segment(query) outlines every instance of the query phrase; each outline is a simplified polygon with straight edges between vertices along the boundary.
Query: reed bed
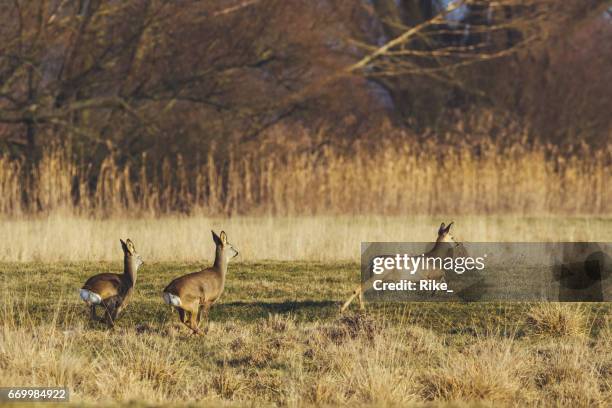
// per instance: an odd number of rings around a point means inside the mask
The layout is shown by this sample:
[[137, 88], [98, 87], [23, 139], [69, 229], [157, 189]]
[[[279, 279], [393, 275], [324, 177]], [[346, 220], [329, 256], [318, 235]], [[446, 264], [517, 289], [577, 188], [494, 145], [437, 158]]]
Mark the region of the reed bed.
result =
[[301, 215], [376, 214], [380, 215], [493, 214], [612, 214], [612, 191], [608, 184], [612, 174], [612, 148], [594, 150], [584, 146], [578, 150], [562, 152], [554, 147], [538, 144], [480, 142], [476, 144], [453, 145], [404, 139], [399, 141], [383, 142], [375, 148], [364, 143], [355, 143], [352, 147], [340, 149], [327, 145], [314, 149], [287, 148], [285, 152], [272, 153], [265, 147], [241, 153], [231, 152], [221, 154], [212, 148], [205, 159], [187, 162], [179, 154], [151, 164], [145, 155], [120, 165], [113, 155], [92, 164], [84, 165], [71, 157], [66, 150], [52, 148], [44, 150], [41, 160], [31, 171], [32, 177], [24, 177], [24, 160], [0, 156], [0, 214], [10, 216], [58, 211], [87, 216], [155, 215], [175, 213], [211, 216], [244, 215], [296, 216]]

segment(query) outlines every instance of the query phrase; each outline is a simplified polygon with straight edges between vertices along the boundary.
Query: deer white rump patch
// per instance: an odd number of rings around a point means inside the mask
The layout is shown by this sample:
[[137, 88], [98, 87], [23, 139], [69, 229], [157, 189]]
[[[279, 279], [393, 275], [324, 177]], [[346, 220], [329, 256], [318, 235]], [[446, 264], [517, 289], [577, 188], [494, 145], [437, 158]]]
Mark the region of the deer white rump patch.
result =
[[101, 296], [89, 290], [85, 289], [80, 289], [80, 296], [82, 300], [88, 303], [95, 304], [99, 304], [103, 301], [102, 300]]
[[181, 305], [181, 301], [179, 297], [173, 294], [166, 292], [163, 293], [163, 298], [165, 302], [166, 303], [173, 306], [179, 306]]

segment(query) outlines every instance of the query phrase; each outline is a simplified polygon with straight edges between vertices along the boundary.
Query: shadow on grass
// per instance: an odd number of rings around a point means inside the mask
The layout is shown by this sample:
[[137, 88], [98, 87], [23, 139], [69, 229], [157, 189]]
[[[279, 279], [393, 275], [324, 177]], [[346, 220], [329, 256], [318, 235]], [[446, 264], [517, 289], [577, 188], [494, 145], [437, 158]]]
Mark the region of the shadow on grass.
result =
[[211, 316], [212, 320], [224, 320], [230, 318], [242, 320], [251, 320], [259, 318], [264, 318], [271, 314], [290, 314], [304, 318], [325, 317], [338, 312], [339, 303], [337, 301], [327, 300], [316, 301], [314, 300], [305, 300], [301, 301], [260, 302], [249, 302], [239, 301], [217, 304], [211, 310]]

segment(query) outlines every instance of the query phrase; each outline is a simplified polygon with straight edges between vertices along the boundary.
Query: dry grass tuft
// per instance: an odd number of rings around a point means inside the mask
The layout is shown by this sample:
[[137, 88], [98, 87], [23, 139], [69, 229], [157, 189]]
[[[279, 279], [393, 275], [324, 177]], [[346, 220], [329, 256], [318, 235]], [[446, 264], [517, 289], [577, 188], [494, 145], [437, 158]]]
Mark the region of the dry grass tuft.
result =
[[[151, 404], [173, 404], [189, 401], [222, 404], [343, 405], [403, 406], [422, 405], [428, 401], [451, 406], [500, 406], [517, 404], [547, 406], [604, 406], [612, 394], [606, 376], [612, 364], [609, 357], [597, 353], [608, 353], [611, 339], [602, 334], [591, 348], [584, 340], [566, 344], [565, 340], [550, 338], [534, 344], [516, 339], [491, 336], [468, 339], [465, 345], [451, 344], [439, 335], [421, 327], [403, 323], [373, 323], [372, 319], [354, 316], [324, 324], [299, 322], [289, 316], [272, 315], [259, 321], [239, 325], [232, 321], [216, 325], [205, 338], [166, 336], [162, 327], [151, 326], [147, 332], [120, 329], [114, 332], [99, 331], [72, 324], [70, 330], [61, 330], [52, 324], [18, 323], [5, 325], [0, 337], [0, 384], [65, 385], [71, 389], [73, 401], [78, 403], [141, 402]], [[347, 332], [340, 344], [321, 327]]]
[[438, 366], [425, 372], [417, 378], [421, 388], [419, 394], [427, 400], [470, 401], [492, 401], [507, 403], [519, 400], [525, 368], [528, 362], [528, 356], [525, 350], [517, 348], [511, 341], [486, 339], [478, 341], [461, 351], [453, 350], [446, 351]]
[[527, 315], [527, 323], [532, 333], [538, 336], [567, 337], [584, 337], [589, 334], [588, 323], [588, 316], [584, 307], [580, 305], [559, 303], [541, 303], [532, 307]]
[[213, 374], [211, 384], [214, 391], [220, 399], [227, 400], [232, 400], [238, 397], [242, 391], [243, 393], [249, 388], [243, 376], [228, 368], [224, 361], [222, 366]]
[[609, 385], [605, 385], [607, 380], [602, 381], [601, 371], [604, 367], [603, 361], [611, 361], [607, 355], [610, 351], [599, 354], [591, 349], [591, 345], [582, 339], [562, 343], [558, 341], [535, 346], [535, 361], [531, 368], [531, 374], [536, 388], [542, 392], [545, 400], [553, 401], [560, 406], [606, 406], [606, 402], [611, 397]]

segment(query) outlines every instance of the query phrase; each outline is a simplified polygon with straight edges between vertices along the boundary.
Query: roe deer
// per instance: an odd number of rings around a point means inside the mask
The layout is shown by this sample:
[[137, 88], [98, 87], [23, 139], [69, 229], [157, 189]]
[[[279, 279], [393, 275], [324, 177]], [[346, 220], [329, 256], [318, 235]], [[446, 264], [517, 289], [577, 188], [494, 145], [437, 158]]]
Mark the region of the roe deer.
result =
[[126, 242], [120, 240], [124, 254], [124, 274], [103, 273], [90, 277], [80, 290], [80, 296], [90, 307], [90, 316], [92, 320], [99, 320], [96, 315], [96, 306], [100, 305], [104, 308], [105, 321], [109, 328], [114, 327], [114, 322], [118, 317], [120, 313], [127, 305], [135, 286], [138, 268], [144, 263], [140, 255], [137, 254], [133, 242], [129, 239]]
[[[450, 229], [454, 222], [452, 222], [446, 226], [443, 222], [439, 228], [437, 238], [433, 248], [428, 252], [424, 254], [424, 257], [439, 257], [444, 258], [447, 254], [449, 250], [460, 245], [450, 233]], [[378, 277], [373, 277], [368, 280], [357, 287], [349, 298], [345, 301], [339, 312], [344, 312], [356, 297], [358, 297], [360, 310], [365, 310], [365, 306], [363, 298], [364, 292], [372, 287], [374, 280], [379, 279]], [[433, 280], [445, 280], [446, 275], [444, 269], [435, 269], [425, 270], [419, 269], [410, 278], [418, 280], [424, 279]], [[396, 280], [403, 278], [400, 271], [391, 271], [393, 272], [387, 277]]]
[[[198, 272], [191, 273], [175, 279], [165, 288], [162, 295], [165, 302], [174, 307], [177, 311], [181, 322], [196, 334], [200, 334], [199, 326], [202, 311], [207, 322], [209, 309], [219, 298], [223, 293], [229, 260], [238, 255], [238, 251], [227, 241], [227, 234], [223, 231], [218, 235], [211, 231], [216, 248], [215, 257], [213, 266]], [[205, 332], [209, 329], [206, 327]]]

